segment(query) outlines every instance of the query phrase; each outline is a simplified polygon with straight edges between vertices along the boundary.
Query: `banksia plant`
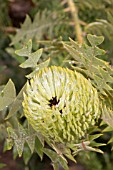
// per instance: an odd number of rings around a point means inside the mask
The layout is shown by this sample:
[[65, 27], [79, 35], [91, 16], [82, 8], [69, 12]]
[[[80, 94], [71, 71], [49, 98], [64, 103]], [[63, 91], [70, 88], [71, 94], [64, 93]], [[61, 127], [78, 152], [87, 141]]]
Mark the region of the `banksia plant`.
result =
[[40, 70], [36, 73], [27, 85], [26, 93], [24, 93], [24, 97], [23, 106], [25, 115], [29, 122], [35, 130], [41, 133], [46, 139], [52, 143], [61, 143], [65, 144], [70, 143], [78, 143], [83, 136], [84, 138], [87, 132], [88, 132], [89, 128], [93, 126], [99, 118], [101, 113], [100, 108], [100, 103], [97, 90], [91, 85], [90, 81], [83, 77], [83, 75], [75, 71], [65, 68], [54, 66], [50, 66], [52, 67], [47, 67]]

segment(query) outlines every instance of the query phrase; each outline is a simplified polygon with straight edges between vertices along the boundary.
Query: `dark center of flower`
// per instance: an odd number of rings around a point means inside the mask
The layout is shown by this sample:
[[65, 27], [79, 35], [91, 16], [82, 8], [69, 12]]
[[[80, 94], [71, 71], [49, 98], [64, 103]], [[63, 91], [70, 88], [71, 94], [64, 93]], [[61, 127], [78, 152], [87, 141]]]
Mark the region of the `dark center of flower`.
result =
[[55, 96], [54, 98], [53, 96], [51, 100], [49, 100], [49, 105], [50, 107], [55, 106], [59, 103], [60, 100], [57, 101], [57, 97]]
[[51, 100], [49, 100], [49, 105], [50, 107], [55, 106], [59, 103], [60, 100], [57, 101], [57, 97], [55, 96], [54, 98], [53, 96]]
[[[49, 105], [52, 109], [52, 107], [57, 105], [58, 104], [60, 100], [57, 101], [57, 97], [52, 97], [51, 101], [50, 99], [49, 101]], [[62, 110], [60, 110], [59, 111], [62, 115]]]

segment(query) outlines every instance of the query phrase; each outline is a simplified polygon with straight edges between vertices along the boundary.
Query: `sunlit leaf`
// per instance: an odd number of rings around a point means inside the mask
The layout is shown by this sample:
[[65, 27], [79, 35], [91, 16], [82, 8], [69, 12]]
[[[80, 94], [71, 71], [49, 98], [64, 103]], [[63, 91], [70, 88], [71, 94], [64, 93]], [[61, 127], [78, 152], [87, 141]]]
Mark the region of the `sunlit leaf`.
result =
[[18, 153], [20, 157], [21, 155], [22, 157], [22, 155], [24, 148], [24, 144], [27, 143], [31, 151], [32, 154], [34, 150], [35, 138], [35, 133], [33, 133], [33, 134], [28, 131], [26, 130], [28, 129], [24, 129], [22, 125], [18, 124], [18, 130], [16, 130], [10, 127], [7, 128], [9, 140], [10, 138], [13, 139], [15, 145]]
[[70, 38], [71, 45], [68, 44], [63, 42], [63, 45], [64, 47], [70, 54], [74, 59], [77, 65], [78, 66], [74, 67], [72, 62], [71, 64], [73, 68], [87, 77], [90, 78], [91, 82], [99, 91], [102, 95], [106, 95], [107, 96], [108, 94], [112, 97], [113, 90], [110, 84], [108, 84], [109, 82], [112, 83], [113, 81], [113, 70], [111, 66], [106, 62], [96, 57], [99, 55], [101, 55], [105, 54], [105, 51], [95, 46], [101, 44], [103, 40], [103, 38], [102, 36], [88, 35], [88, 39], [90, 42], [92, 46], [90, 46], [84, 43], [85, 44], [80, 45], [75, 42], [71, 39]]
[[7, 128], [9, 138], [12, 138], [14, 141], [14, 143], [18, 152], [20, 158], [22, 155], [24, 146], [24, 142], [25, 142], [23, 138], [19, 138], [17, 134], [15, 133], [14, 129], [13, 129], [10, 127]]
[[86, 146], [86, 148], [88, 151], [92, 151], [102, 153], [102, 154], [105, 153], [101, 150], [97, 148], [89, 147], [91, 146]]
[[30, 129], [29, 128], [27, 132], [27, 130], [23, 128], [23, 126], [19, 124], [18, 128], [19, 132], [18, 131], [19, 135], [19, 138], [25, 142], [27, 142], [28, 145], [31, 151], [32, 154], [34, 150], [35, 140], [35, 136], [34, 135], [36, 134], [31, 133]]
[[20, 65], [20, 67], [25, 68], [32, 67], [33, 68], [37, 66], [37, 63], [42, 54], [42, 49], [40, 49], [35, 52], [30, 54], [28, 59], [23, 63]]
[[22, 105], [23, 97], [23, 92], [25, 92], [26, 87], [26, 83], [23, 88], [21, 90], [17, 96], [14, 100], [11, 106], [8, 114], [6, 118], [7, 119], [8, 119], [14, 115], [19, 109]]
[[106, 146], [105, 145], [107, 144], [103, 143], [98, 143], [94, 141], [92, 141], [90, 145], [94, 147]]
[[26, 57], [30, 55], [31, 54], [32, 46], [32, 40], [30, 39], [25, 45], [22, 49], [18, 50], [15, 51], [16, 54], [20, 56], [26, 56]]
[[39, 70], [43, 68], [48, 66], [49, 65], [50, 59], [46, 60], [47, 61], [40, 63], [42, 64], [38, 64], [33, 72], [26, 76], [28, 79], [32, 78]]
[[10, 79], [4, 88], [0, 93], [0, 110], [2, 110], [10, 105], [14, 100], [16, 96], [16, 92], [14, 84]]

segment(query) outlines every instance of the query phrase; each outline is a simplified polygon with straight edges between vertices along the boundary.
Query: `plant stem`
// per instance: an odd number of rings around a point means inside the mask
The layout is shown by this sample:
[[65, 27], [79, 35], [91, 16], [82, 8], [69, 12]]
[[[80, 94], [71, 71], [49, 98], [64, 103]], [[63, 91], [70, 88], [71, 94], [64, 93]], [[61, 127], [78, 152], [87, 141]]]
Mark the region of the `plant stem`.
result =
[[79, 19], [78, 16], [78, 11], [76, 6], [74, 2], [72, 1], [74, 0], [67, 0], [68, 5], [70, 9], [70, 10], [73, 20], [75, 27], [75, 31], [78, 42], [82, 44], [83, 42], [82, 32]]

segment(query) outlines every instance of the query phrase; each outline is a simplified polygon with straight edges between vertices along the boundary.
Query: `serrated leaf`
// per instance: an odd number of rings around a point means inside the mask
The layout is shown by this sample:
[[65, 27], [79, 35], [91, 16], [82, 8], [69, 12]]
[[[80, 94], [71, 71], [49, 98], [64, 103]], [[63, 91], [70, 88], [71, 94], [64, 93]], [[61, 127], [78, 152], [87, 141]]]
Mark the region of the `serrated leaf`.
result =
[[87, 38], [92, 46], [96, 46], [99, 45], [104, 41], [104, 37], [102, 36], [98, 36], [89, 34], [88, 33]]
[[109, 126], [108, 126], [101, 132], [108, 132], [113, 131], [113, 128]]
[[72, 155], [71, 150], [70, 150], [68, 146], [68, 148], [65, 146], [61, 144], [57, 144], [57, 146], [52, 144], [52, 146], [51, 144], [52, 148], [57, 152], [55, 153], [62, 154], [62, 152], [65, 156], [71, 160], [76, 163], [76, 161]]
[[11, 104], [14, 100], [16, 96], [16, 92], [14, 84], [11, 79], [10, 79], [4, 88], [0, 93], [0, 110], [2, 110]]
[[5, 150], [11, 150], [12, 148], [14, 143], [12, 139], [10, 138], [9, 137], [6, 141], [6, 146]]
[[15, 140], [15, 139], [19, 138], [18, 137], [14, 130], [10, 127], [7, 128], [8, 135], [9, 139], [10, 137]]
[[33, 68], [37, 66], [37, 63], [42, 54], [42, 49], [40, 49], [35, 52], [29, 55], [29, 57], [25, 62], [20, 65], [20, 67], [25, 68], [29, 68], [29, 67]]
[[92, 76], [94, 76], [94, 80], [96, 84], [97, 89], [101, 92], [100, 93], [104, 94], [102, 95], [106, 95], [106, 94], [105, 90], [109, 92], [109, 91], [113, 91], [113, 89], [108, 85], [106, 81], [102, 81], [104, 80], [100, 77], [95, 75]]
[[44, 62], [43, 62], [40, 64], [38, 64], [33, 72], [26, 76], [28, 79], [31, 79], [39, 70], [48, 66], [50, 61], [50, 57], [49, 59]]
[[104, 134], [97, 134], [93, 135], [89, 135], [89, 141], [96, 139], [103, 135]]
[[73, 39], [69, 38], [70, 41], [74, 47], [75, 48], [78, 50], [80, 49], [80, 45], [75, 41]]
[[24, 142], [26, 142], [22, 139], [18, 138], [19, 139], [14, 140], [14, 142], [16, 146], [19, 156], [20, 157], [21, 157], [23, 152], [24, 146]]
[[103, 119], [105, 123], [106, 123], [111, 127], [113, 128], [113, 111], [108, 108], [106, 108], [106, 105], [103, 109], [102, 119]]
[[27, 165], [32, 155], [31, 156], [31, 152], [28, 146], [26, 144], [24, 147], [23, 154], [23, 158], [25, 165]]
[[29, 147], [31, 151], [31, 153], [33, 153], [35, 144], [35, 137], [32, 133], [32, 135], [26, 137], [26, 142], [27, 142]]
[[100, 124], [100, 126], [106, 125], [106, 123], [102, 120]]
[[44, 148], [44, 137], [39, 133], [35, 136], [37, 136], [41, 143]]
[[32, 40], [30, 39], [25, 45], [22, 49], [18, 50], [15, 51], [16, 54], [20, 56], [25, 56], [26, 57], [30, 55], [31, 54], [32, 46]]
[[12, 47], [8, 47], [7, 49], [6, 47], [6, 52], [7, 52], [15, 59], [20, 63], [24, 62], [25, 61], [25, 57], [18, 56], [15, 52], [15, 51], [14, 47], [10, 48]]
[[53, 15], [52, 13], [47, 11], [48, 10], [43, 10], [45, 11], [39, 12], [37, 13], [34, 18], [33, 22], [32, 22], [30, 17], [27, 15], [25, 20], [23, 24], [22, 23], [20, 30], [19, 28], [16, 34], [12, 40], [11, 46], [12, 45], [24, 40], [24, 42], [30, 40], [28, 39], [32, 39], [35, 38], [39, 40], [43, 35], [43, 34], [46, 30], [47, 29], [52, 30], [55, 23], [56, 23], [55, 19], [53, 22], [52, 14]]
[[105, 153], [101, 150], [97, 148], [89, 147], [91, 146], [86, 146], [86, 149], [89, 151], [94, 151], [99, 153], [103, 153], [101, 154]]
[[59, 170], [59, 164], [57, 163], [52, 163], [53, 169], [55, 170]]
[[18, 130], [16, 130], [10, 127], [7, 128], [9, 139], [11, 139], [9, 138], [13, 139], [15, 145], [18, 153], [20, 157], [21, 156], [22, 156], [23, 151], [24, 147], [25, 142], [27, 144], [28, 144], [29, 147], [32, 155], [32, 152], [33, 154], [35, 142], [35, 138], [36, 134], [35, 135], [34, 130], [32, 134], [31, 129], [24, 129], [22, 125], [18, 124]]
[[105, 50], [103, 50], [97, 47], [94, 47], [94, 55], [96, 56], [100, 55], [104, 55], [105, 54]]
[[22, 155], [22, 154], [24, 146], [24, 142], [25, 142], [23, 138], [19, 138], [15, 132], [14, 129], [13, 129], [10, 127], [7, 128], [9, 138], [12, 138], [14, 141], [14, 143], [18, 152], [20, 158]]
[[89, 134], [93, 134], [91, 133], [95, 134], [95, 132], [98, 133], [96, 132], [101, 133], [101, 128], [100, 130], [99, 126], [92, 126], [94, 127], [90, 127], [89, 132], [88, 130]]
[[[27, 32], [29, 27], [32, 23], [31, 18], [27, 15], [26, 14], [26, 18], [24, 22], [21, 27], [21, 29], [18, 29], [16, 36], [15, 35], [12, 41], [11, 45], [15, 44], [25, 37], [26, 33], [26, 30]], [[22, 30], [22, 31], [21, 32], [21, 30]], [[29, 39], [30, 39], [30, 38], [29, 37]]]
[[43, 152], [50, 158], [52, 162], [58, 162], [58, 154], [51, 150], [46, 148], [43, 148]]
[[94, 147], [106, 146], [105, 145], [107, 144], [103, 143], [98, 143], [94, 141], [92, 141], [90, 145]]
[[36, 136], [35, 141], [35, 150], [40, 157], [42, 161], [43, 158], [43, 146], [38, 138]]
[[19, 137], [22, 141], [23, 139], [25, 143], [26, 142], [28, 145], [31, 151], [31, 153], [33, 153], [35, 144], [35, 135], [34, 130], [32, 133], [32, 129], [29, 127], [28, 129], [24, 129], [22, 125], [19, 124], [18, 128], [19, 132], [17, 133], [19, 133]]
[[67, 164], [68, 163], [66, 159], [62, 156], [60, 156], [59, 155], [58, 160], [60, 164], [64, 169], [65, 170], [69, 170], [69, 168]]
[[38, 65], [39, 69], [40, 69], [44, 68], [48, 66], [50, 61], [50, 58], [40, 64]]
[[113, 143], [113, 137], [111, 137], [111, 138], [108, 142], [108, 144]]
[[25, 92], [26, 88], [26, 84], [25, 84], [17, 96], [14, 100], [11, 106], [8, 114], [6, 118], [4, 119], [8, 119], [12, 117], [19, 109], [22, 105], [23, 97], [23, 92]]
[[112, 30], [113, 26], [113, 14], [108, 11], [107, 14], [107, 19], [106, 20], [104, 19], [98, 19], [98, 23], [97, 21], [92, 23], [86, 25], [88, 26], [85, 27], [85, 31], [89, 33], [92, 33], [98, 35], [104, 35], [104, 37], [105, 37], [111, 41], [112, 39], [112, 37], [113, 33], [112, 35], [113, 28]]
[[[69, 41], [71, 41], [71, 45], [69, 45], [65, 43], [63, 43], [64, 47], [71, 55], [75, 60], [76, 64], [77, 62], [77, 67], [72, 67], [78, 71], [91, 79], [91, 83], [97, 88], [102, 95], [108, 96], [108, 93], [111, 98], [112, 98], [112, 94], [111, 93], [113, 90], [110, 84], [108, 84], [109, 82], [112, 83], [113, 81], [113, 76], [112, 78], [113, 72], [113, 70], [109, 64], [109, 63], [106, 62], [96, 57], [98, 55], [103, 55], [105, 52], [99, 48], [95, 46], [99, 44], [93, 42], [91, 43], [94, 43], [94, 46], [88, 46], [87, 44], [77, 45], [77, 43], [72, 40]], [[99, 41], [99, 43], [101, 43], [103, 38], [102, 37], [98, 37], [93, 35], [88, 35], [91, 42], [92, 38], [93, 38]]]
[[67, 158], [76, 163], [77, 163], [75, 159], [72, 155], [71, 153], [68, 153], [64, 154]]
[[44, 148], [43, 151], [52, 161], [54, 163], [55, 161], [55, 163], [59, 162], [62, 167], [66, 170], [70, 170], [69, 169], [67, 165], [67, 161], [64, 157], [60, 155], [60, 156], [56, 153], [53, 151], [49, 149]]
[[18, 156], [18, 153], [15, 145], [13, 145], [13, 158], [15, 161]]
[[65, 43], [63, 43], [64, 48], [69, 52], [76, 61], [81, 62], [81, 58], [79, 56], [79, 52], [77, 51], [72, 47]]
[[108, 71], [106, 71], [100, 67], [99, 68], [100, 74], [103, 79], [107, 82], [111, 82], [112, 84], [113, 80], [113, 77], [111, 77]]

